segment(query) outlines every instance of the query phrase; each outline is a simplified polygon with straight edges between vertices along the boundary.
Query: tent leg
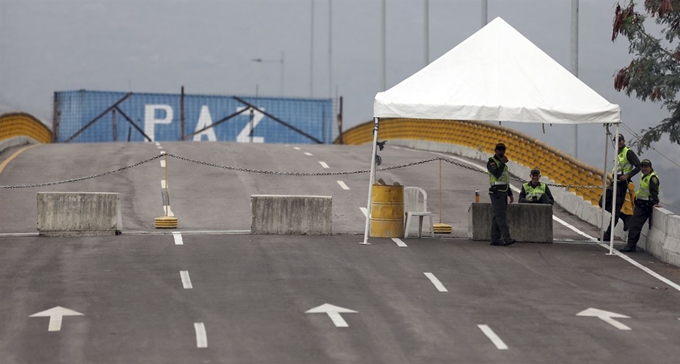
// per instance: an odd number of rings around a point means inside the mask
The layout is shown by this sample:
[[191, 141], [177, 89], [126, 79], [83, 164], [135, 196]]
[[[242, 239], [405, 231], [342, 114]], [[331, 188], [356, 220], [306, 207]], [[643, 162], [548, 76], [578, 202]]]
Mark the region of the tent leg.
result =
[[602, 202], [601, 200], [602, 206], [602, 213], [600, 231], [600, 235], [599, 239], [600, 243], [603, 243], [604, 234], [605, 230], [605, 219], [606, 199], [607, 177], [607, 162], [608, 154], [609, 132], [609, 125], [607, 125], [605, 135], [605, 151], [604, 156], [603, 179], [603, 187]]
[[612, 209], [610, 225], [610, 250], [609, 255], [613, 254], [614, 228], [615, 214], [616, 216], [617, 211], [615, 211], [616, 207], [617, 192], [618, 178], [617, 172], [618, 168], [618, 152], [619, 130], [619, 126], [620, 125], [616, 124], [615, 149], [615, 154], [616, 156], [614, 164], [613, 175]]
[[376, 163], [375, 161], [377, 152], [377, 146], [379, 123], [379, 118], [374, 118], [373, 140], [371, 160], [371, 166], [369, 180], [368, 198], [367, 205], [367, 210], [365, 226], [364, 239], [361, 244], [365, 245], [369, 245], [368, 240], [370, 224], [371, 210], [371, 206], [372, 188], [374, 181], [375, 177], [375, 173]]

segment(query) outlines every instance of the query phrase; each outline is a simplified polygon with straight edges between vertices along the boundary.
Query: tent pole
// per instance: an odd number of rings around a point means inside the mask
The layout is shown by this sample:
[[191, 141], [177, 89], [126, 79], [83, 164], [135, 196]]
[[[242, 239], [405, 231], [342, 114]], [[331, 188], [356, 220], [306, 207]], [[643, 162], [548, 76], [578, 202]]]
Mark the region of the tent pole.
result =
[[612, 205], [610, 238], [610, 250], [609, 255], [613, 254], [614, 227], [615, 216], [618, 211], [615, 211], [617, 205], [616, 204], [617, 194], [618, 176], [617, 172], [618, 168], [618, 151], [619, 131], [619, 127], [618, 122], [616, 126], [615, 147], [615, 159], [613, 173], [613, 188]]
[[607, 177], [607, 162], [608, 154], [609, 132], [609, 125], [606, 125], [605, 140], [604, 166], [603, 169], [603, 187], [602, 202], [601, 200], [602, 206], [602, 212], [600, 232], [600, 236], [599, 240], [602, 244], [603, 241], [605, 228], [605, 219], [606, 199]]
[[365, 245], [369, 245], [368, 240], [370, 224], [371, 211], [371, 207], [372, 187], [374, 182], [375, 176], [376, 161], [378, 133], [379, 125], [379, 118], [374, 118], [373, 140], [371, 162], [371, 166], [369, 180], [368, 198], [367, 205], [367, 210], [365, 226], [364, 239], [361, 244]]

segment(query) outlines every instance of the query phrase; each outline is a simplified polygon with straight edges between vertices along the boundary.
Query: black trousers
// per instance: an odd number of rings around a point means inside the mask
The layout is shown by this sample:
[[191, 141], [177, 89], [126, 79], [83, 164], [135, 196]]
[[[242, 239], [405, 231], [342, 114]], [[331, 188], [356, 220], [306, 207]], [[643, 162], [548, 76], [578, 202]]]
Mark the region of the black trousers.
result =
[[626, 246], [629, 247], [635, 247], [640, 237], [642, 229], [647, 220], [651, 215], [653, 211], [653, 206], [649, 206], [646, 204], [640, 204], [636, 203], [634, 213], [630, 221], [629, 225], [628, 240]]
[[[614, 226], [616, 226], [621, 216], [622, 215], [620, 211], [623, 205], [628, 188], [628, 180], [622, 182], [617, 180], [616, 207], [614, 217]], [[612, 213], [612, 202], [613, 190], [611, 185], [605, 192], [605, 211]], [[610, 222], [607, 229], [605, 233], [605, 240], [609, 240], [606, 237], [610, 235], [612, 227]]]
[[494, 242], [505, 241], [511, 238], [507, 221], [508, 195], [508, 191], [500, 191], [495, 188], [489, 189], [489, 194], [492, 206], [493, 214], [491, 229], [491, 241]]

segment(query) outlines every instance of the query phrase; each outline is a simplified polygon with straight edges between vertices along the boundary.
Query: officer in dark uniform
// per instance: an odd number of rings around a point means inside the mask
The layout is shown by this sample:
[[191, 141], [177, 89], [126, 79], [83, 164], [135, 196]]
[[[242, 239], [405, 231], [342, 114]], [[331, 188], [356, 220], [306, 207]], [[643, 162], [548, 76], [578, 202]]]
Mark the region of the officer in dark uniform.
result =
[[511, 238], [507, 221], [508, 197], [511, 204], [514, 200], [513, 194], [509, 182], [509, 174], [507, 164], [508, 160], [505, 155], [506, 147], [503, 143], [498, 143], [495, 148], [495, 155], [488, 159], [487, 169], [490, 180], [490, 184], [489, 193], [493, 211], [493, 215], [491, 227], [491, 246], [508, 246], [513, 244], [517, 241]]
[[648, 159], [644, 159], [641, 163], [642, 176], [639, 187], [636, 194], [634, 214], [629, 223], [629, 231], [628, 240], [626, 246], [618, 251], [625, 252], [636, 252], [636, 245], [640, 237], [641, 230], [648, 218], [651, 217], [654, 207], [660, 207], [659, 202], [660, 182], [652, 167], [652, 162]]
[[518, 203], [529, 203], [550, 204], [550, 205], [554, 204], [554, 199], [548, 186], [544, 183], [539, 181], [541, 176], [539, 169], [535, 167], [531, 170], [530, 175], [531, 180], [528, 182], [523, 184]]
[[[633, 150], [626, 146], [624, 135], [618, 134], [618, 167], [611, 172], [617, 182], [617, 193], [614, 225], [616, 225], [620, 216], [620, 211], [623, 205], [628, 188], [628, 184], [633, 176], [640, 172], [640, 162], [638, 157]], [[612, 209], [613, 181], [606, 191], [606, 199], [605, 210], [611, 213]], [[604, 241], [609, 241], [612, 227], [610, 223], [604, 235]]]

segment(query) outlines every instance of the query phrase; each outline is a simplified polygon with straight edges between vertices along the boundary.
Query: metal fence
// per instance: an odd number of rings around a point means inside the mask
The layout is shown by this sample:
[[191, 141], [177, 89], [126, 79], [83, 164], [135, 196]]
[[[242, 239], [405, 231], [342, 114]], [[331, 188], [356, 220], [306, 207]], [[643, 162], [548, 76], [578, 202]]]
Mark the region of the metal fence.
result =
[[56, 142], [175, 141], [183, 140], [194, 141], [218, 141], [266, 143], [294, 143], [331, 144], [337, 132], [334, 126], [333, 104], [331, 99], [314, 99], [228, 96], [171, 94], [135, 93], [79, 90], [55, 92], [55, 110], [53, 130]]

